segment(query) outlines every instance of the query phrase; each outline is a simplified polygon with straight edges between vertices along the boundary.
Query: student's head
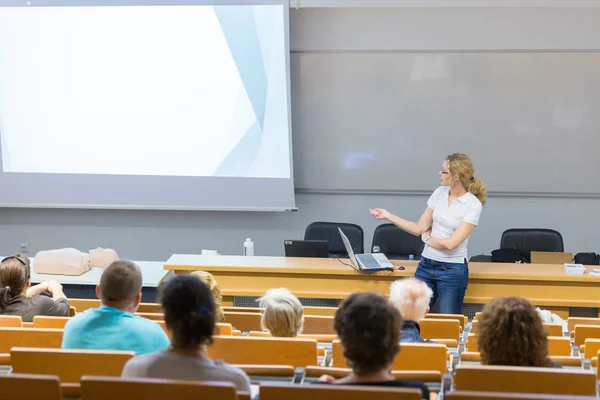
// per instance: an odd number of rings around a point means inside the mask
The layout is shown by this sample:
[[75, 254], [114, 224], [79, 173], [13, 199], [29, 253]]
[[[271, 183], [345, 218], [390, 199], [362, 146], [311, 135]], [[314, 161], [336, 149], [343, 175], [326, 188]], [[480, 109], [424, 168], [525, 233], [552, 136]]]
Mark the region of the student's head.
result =
[[100, 280], [100, 284], [96, 287], [96, 293], [104, 305], [133, 313], [137, 311], [141, 299], [142, 283], [143, 285], [141, 269], [134, 262], [123, 260], [118, 260], [111, 263], [103, 272]]
[[479, 332], [477, 341], [481, 356], [482, 363], [488, 365], [527, 366], [535, 367], [550, 366], [550, 362], [548, 358], [547, 339], [542, 322], [533, 305], [523, 298], [509, 297], [507, 298], [494, 298], [486, 305], [479, 319]]
[[220, 287], [217, 282], [213, 275], [208, 272], [202, 271], [194, 271], [191, 275], [198, 278], [208, 286], [211, 291], [216, 307], [216, 322], [222, 322], [224, 319], [224, 315], [222, 309], [222, 296]]
[[15, 255], [4, 258], [0, 264], [0, 309], [5, 309], [8, 305], [12, 298], [21, 295], [25, 295], [26, 291], [30, 285], [30, 260], [26, 256], [19, 254], [15, 254]]
[[414, 278], [407, 278], [393, 282], [390, 288], [390, 302], [399, 310], [403, 320], [417, 322], [421, 321], [429, 310], [429, 303], [433, 293], [431, 289], [423, 282]]
[[264, 308], [263, 314], [261, 320], [261, 325], [263, 329], [268, 331], [273, 337], [295, 337], [302, 332], [304, 322], [303, 307], [299, 300], [288, 290], [284, 288], [269, 289], [265, 295], [258, 300], [260, 307]]
[[161, 289], [160, 298], [167, 328], [171, 333], [173, 347], [177, 349], [197, 349], [202, 345], [212, 343], [212, 336], [215, 326], [216, 307], [209, 287], [198, 278], [194, 276], [185, 276], [181, 275], [174, 277], [167, 281]]
[[474, 167], [472, 162], [467, 155], [460, 153], [454, 153], [449, 155], [448, 155], [443, 163], [440, 173], [441, 184], [444, 186], [450, 186], [461, 185], [466, 191], [470, 192], [478, 198], [481, 203], [485, 205], [487, 197], [484, 182], [474, 176]]
[[344, 356], [348, 364], [356, 375], [364, 375], [390, 369], [395, 356], [400, 350], [400, 333], [402, 326], [402, 317], [396, 308], [389, 304], [383, 296], [373, 293], [354, 293], [344, 300], [335, 314], [334, 323], [334, 328], [339, 337], [344, 349]]

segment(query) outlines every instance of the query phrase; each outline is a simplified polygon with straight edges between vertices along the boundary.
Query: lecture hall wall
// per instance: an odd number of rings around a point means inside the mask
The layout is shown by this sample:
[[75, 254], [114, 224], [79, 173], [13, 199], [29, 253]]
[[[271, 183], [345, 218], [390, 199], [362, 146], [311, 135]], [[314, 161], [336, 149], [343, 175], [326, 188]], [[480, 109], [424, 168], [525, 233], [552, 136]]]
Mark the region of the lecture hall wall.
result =
[[[370, 246], [373, 230], [379, 224], [367, 213], [370, 207], [385, 207], [402, 216], [417, 219], [425, 208], [427, 196], [318, 193], [299, 189], [296, 196], [298, 213], [201, 212], [99, 210], [0, 209], [0, 255], [19, 251], [19, 243], [28, 243], [31, 255], [42, 249], [69, 247], [88, 250], [97, 246], [112, 247], [124, 258], [154, 261], [166, 260], [172, 253], [198, 253], [203, 249], [216, 249], [225, 254], [241, 254], [243, 240], [248, 236], [254, 240], [256, 255], [283, 255], [283, 239], [303, 238], [304, 229], [309, 222], [319, 220], [346, 221], [360, 224], [365, 230], [365, 245]], [[511, 1], [512, 7], [493, 8], [485, 7], [420, 8], [406, 7], [385, 8], [371, 7], [300, 8], [291, 10], [291, 52], [325, 51], [458, 50], [542, 49], [555, 50], [600, 50], [600, 7], [597, 1], [544, 1], [548, 5], [567, 4], [590, 7], [521, 7], [545, 3], [533, 1]], [[485, 253], [498, 247], [501, 233], [510, 227], [541, 227], [557, 229], [563, 234], [567, 251], [600, 251], [600, 199], [596, 198], [517, 196], [491, 197], [483, 212], [480, 224], [470, 241], [470, 255]], [[31, 190], [35, 188], [3, 188], [3, 190]], [[302, 0], [299, 5], [310, 5], [316, 1]], [[431, 175], [437, 174], [437, 165], [432, 165]], [[363, 0], [369, 4], [377, 4], [379, 0]], [[423, 0], [422, 4], [446, 3]], [[357, 0], [347, 0], [354, 5], [362, 4]], [[345, 0], [331, 0], [340, 5]], [[293, 126], [299, 125], [295, 118]]]

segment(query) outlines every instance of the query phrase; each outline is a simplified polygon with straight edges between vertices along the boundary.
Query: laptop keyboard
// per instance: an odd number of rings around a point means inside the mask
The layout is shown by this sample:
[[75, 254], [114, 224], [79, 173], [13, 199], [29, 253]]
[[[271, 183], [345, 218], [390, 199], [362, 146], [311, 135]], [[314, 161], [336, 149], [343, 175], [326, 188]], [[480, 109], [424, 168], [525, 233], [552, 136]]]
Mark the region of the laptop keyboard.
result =
[[359, 259], [363, 267], [363, 268], [367, 269], [380, 268], [380, 264], [379, 263], [375, 258], [375, 257], [370, 254], [359, 254], [361, 255], [357, 255], [357, 259]]

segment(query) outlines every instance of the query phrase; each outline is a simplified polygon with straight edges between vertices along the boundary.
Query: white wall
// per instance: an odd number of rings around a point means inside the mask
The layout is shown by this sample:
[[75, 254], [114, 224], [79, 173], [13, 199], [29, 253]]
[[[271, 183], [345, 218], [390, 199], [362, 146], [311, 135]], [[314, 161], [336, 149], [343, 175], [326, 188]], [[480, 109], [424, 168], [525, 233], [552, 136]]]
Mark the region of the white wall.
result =
[[[253, 237], [257, 255], [283, 255], [283, 239], [302, 238], [305, 225], [316, 220], [333, 220], [360, 223], [365, 230], [367, 248], [370, 244], [373, 230], [378, 223], [367, 214], [370, 207], [381, 206], [408, 218], [418, 218], [425, 206], [426, 196], [403, 196], [364, 194], [321, 194], [308, 191], [297, 195], [298, 213], [199, 212], [0, 209], [0, 255], [18, 251], [20, 242], [28, 242], [31, 253], [44, 249], [70, 246], [85, 250], [98, 246], [114, 247], [122, 257], [140, 260], [165, 260], [174, 252], [199, 252], [202, 248], [217, 249], [223, 253], [241, 254], [243, 239]], [[321, 8], [292, 10], [291, 51], [348, 51], [541, 49], [545, 50], [600, 49], [600, 8], [429, 8]], [[541, 227], [557, 229], [564, 235], [566, 249], [570, 251], [600, 251], [599, 198], [568, 198], [516, 197], [491, 197], [470, 243], [471, 254], [486, 253], [498, 247], [502, 231], [512, 227]], [[1, 190], [31, 190], [31, 188], [4, 188]]]

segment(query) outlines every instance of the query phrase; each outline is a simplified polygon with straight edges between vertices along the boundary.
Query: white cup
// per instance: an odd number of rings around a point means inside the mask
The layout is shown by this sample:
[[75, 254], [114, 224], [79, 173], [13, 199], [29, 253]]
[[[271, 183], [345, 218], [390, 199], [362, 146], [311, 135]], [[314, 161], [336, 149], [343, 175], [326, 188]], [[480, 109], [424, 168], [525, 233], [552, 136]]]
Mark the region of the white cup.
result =
[[212, 250], [202, 249], [201, 255], [219, 255], [219, 252], [216, 250]]

